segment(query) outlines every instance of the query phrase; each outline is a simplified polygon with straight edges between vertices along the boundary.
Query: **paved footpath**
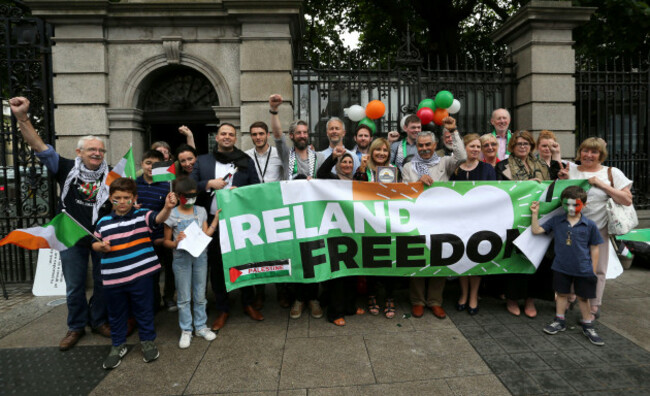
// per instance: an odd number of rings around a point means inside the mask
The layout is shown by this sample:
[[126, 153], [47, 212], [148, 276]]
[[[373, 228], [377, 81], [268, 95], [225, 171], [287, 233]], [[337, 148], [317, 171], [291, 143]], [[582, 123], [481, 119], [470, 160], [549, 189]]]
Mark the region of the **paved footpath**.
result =
[[[179, 334], [176, 313], [162, 312], [156, 318], [160, 359], [148, 365], [142, 361], [136, 333], [129, 338], [130, 350], [119, 367], [111, 372], [101, 369], [101, 363], [109, 350], [110, 341], [90, 332], [70, 352], [58, 352], [57, 344], [65, 332], [66, 306], [50, 307], [45, 304], [53, 298], [33, 298], [7, 308], [8, 302], [0, 302], [0, 395], [86, 395], [199, 395], [216, 394], [269, 396], [274, 395], [557, 395], [650, 395], [650, 270], [633, 268], [614, 281], [608, 282], [603, 313], [596, 327], [606, 342], [604, 348], [591, 345], [576, 326], [555, 336], [544, 335], [541, 329], [554, 315], [553, 303], [538, 303], [539, 318], [514, 317], [506, 312], [503, 302], [492, 298], [482, 299], [479, 314], [473, 317], [454, 310], [458, 289], [457, 282], [449, 282], [445, 294], [448, 319], [438, 320], [428, 311], [420, 320], [410, 317], [406, 290], [399, 292], [397, 317], [393, 320], [367, 315], [348, 318], [348, 326], [339, 328], [325, 321], [308, 317], [307, 312], [298, 320], [288, 319], [288, 310], [280, 309], [270, 297], [264, 310], [265, 321], [257, 323], [245, 317], [234, 298], [235, 309], [226, 326], [211, 344], [195, 337], [189, 350], [180, 350], [177, 345]], [[577, 309], [569, 314], [569, 324], [575, 324], [579, 314]]]

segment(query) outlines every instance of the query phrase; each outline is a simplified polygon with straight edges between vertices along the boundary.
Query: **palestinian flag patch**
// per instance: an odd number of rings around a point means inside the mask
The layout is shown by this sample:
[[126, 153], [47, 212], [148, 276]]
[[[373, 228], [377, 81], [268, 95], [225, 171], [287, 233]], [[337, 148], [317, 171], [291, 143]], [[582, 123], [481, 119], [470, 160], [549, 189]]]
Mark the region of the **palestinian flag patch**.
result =
[[285, 276], [291, 276], [291, 259], [287, 259], [283, 260], [279, 260], [251, 263], [229, 268], [230, 282], [235, 283], [239, 277], [245, 276], [250, 277], [246, 279]]

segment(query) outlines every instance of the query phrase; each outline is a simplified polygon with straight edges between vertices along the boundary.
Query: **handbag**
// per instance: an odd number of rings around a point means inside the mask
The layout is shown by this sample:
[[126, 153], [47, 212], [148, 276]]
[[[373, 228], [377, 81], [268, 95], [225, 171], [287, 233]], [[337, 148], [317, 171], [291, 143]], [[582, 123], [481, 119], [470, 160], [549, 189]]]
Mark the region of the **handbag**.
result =
[[[633, 205], [625, 206], [617, 203], [611, 198], [609, 198], [606, 205], [606, 209], [608, 221], [608, 233], [611, 235], [623, 235], [628, 233], [633, 229], [638, 226], [638, 218]], [[614, 186], [611, 167], [608, 167], [608, 177], [611, 185], [614, 189]]]

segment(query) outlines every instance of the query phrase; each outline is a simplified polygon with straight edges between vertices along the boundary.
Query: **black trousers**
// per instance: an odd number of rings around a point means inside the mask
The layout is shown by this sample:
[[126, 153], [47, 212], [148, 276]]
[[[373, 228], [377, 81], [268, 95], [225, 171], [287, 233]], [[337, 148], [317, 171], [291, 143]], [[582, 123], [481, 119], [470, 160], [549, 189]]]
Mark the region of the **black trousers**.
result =
[[[222, 312], [230, 312], [230, 308], [228, 300], [228, 294], [226, 290], [222, 255], [220, 245], [219, 231], [216, 231], [211, 242], [208, 247], [208, 263], [210, 276], [210, 280], [215, 297], [216, 303], [216, 309]], [[253, 304], [255, 294], [255, 290], [253, 286], [247, 286], [239, 289], [241, 293], [242, 306], [245, 307]], [[210, 218], [208, 222], [210, 224], [213, 218]]]

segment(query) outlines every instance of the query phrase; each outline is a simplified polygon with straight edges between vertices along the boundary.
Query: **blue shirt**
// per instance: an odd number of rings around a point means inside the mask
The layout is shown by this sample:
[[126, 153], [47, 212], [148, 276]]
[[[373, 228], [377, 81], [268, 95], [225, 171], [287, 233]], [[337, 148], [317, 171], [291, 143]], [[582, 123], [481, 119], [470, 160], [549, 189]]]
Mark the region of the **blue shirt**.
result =
[[[141, 176], [136, 179], [137, 190], [138, 196], [137, 200], [140, 205], [141, 203], [141, 208], [151, 210], [158, 212], [164, 208], [166, 196], [170, 191], [170, 182], [167, 181], [163, 182], [155, 182], [150, 184], [145, 181], [143, 176]], [[154, 240], [159, 239], [164, 237], [164, 231], [162, 226], [154, 231], [152, 238]]]
[[[554, 232], [554, 242], [555, 258], [552, 265], [553, 270], [572, 276], [579, 276], [584, 277], [595, 276], [592, 264], [590, 250], [590, 246], [598, 245], [604, 242], [595, 223], [583, 215], [573, 227], [569, 224], [566, 214], [553, 217], [541, 226], [547, 234]], [[571, 239], [571, 244], [567, 246], [567, 239]]]

